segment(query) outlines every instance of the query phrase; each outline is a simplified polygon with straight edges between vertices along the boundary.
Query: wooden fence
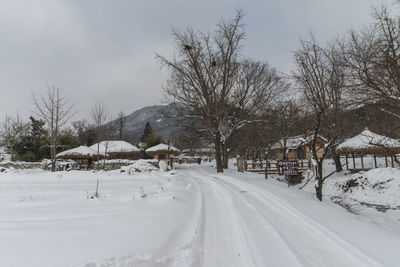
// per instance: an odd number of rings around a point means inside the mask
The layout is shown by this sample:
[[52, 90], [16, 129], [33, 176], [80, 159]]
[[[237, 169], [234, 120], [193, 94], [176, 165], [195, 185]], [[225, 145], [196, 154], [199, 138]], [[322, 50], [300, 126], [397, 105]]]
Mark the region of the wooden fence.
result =
[[[246, 161], [245, 159], [244, 163], [244, 167], [245, 171], [259, 173], [265, 173], [267, 170], [267, 173], [275, 174], [279, 172], [278, 166], [278, 162], [277, 160], [259, 161], [250, 161], [252, 160]], [[303, 172], [311, 168], [311, 161], [307, 159], [303, 159], [305, 160], [297, 160], [298, 162], [298, 168], [299, 172]]]

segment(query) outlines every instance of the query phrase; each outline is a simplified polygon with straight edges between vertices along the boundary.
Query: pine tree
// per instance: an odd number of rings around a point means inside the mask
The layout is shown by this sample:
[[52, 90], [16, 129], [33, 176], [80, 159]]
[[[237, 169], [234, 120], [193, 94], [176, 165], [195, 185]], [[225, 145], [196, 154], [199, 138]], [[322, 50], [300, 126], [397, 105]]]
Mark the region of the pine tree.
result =
[[47, 132], [44, 128], [45, 122], [41, 120], [37, 120], [31, 116], [30, 118], [31, 122], [30, 129], [28, 135], [22, 137], [20, 142], [15, 145], [15, 150], [16, 154], [15, 159], [19, 160], [28, 161], [38, 161], [44, 158], [49, 157], [49, 146], [47, 142]]
[[145, 126], [143, 134], [140, 139], [140, 142], [146, 143], [146, 138], [147, 140], [149, 136], [153, 135], [153, 130], [149, 122], [147, 122]]

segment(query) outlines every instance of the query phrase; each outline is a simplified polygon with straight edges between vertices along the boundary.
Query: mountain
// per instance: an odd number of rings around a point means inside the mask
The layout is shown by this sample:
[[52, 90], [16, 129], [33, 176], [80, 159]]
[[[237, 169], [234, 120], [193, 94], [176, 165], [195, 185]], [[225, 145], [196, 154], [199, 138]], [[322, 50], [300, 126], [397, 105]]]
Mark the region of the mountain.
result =
[[[162, 136], [165, 140], [169, 139], [171, 140], [184, 130], [186, 126], [194, 123], [195, 121], [179, 115], [174, 103], [167, 105], [162, 105], [150, 106], [137, 110], [126, 116], [126, 125], [124, 129], [124, 134], [129, 142], [134, 143], [138, 143], [140, 138], [142, 135], [146, 123], [149, 122], [152, 128], [155, 133]], [[116, 121], [112, 121], [107, 124], [113, 125]], [[116, 132], [112, 134], [116, 134]]]

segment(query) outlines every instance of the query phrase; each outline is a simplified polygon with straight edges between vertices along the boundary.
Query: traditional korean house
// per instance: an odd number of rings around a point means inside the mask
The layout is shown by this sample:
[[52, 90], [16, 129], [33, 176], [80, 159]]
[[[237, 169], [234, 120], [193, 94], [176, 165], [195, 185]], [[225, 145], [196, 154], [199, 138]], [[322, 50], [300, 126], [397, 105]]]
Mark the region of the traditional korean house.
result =
[[[300, 159], [298, 160], [307, 159], [311, 159], [311, 154], [310, 150], [312, 142], [314, 135], [310, 134], [305, 136], [301, 135], [283, 138], [276, 143], [271, 146], [272, 153], [276, 154], [275, 158], [279, 160], [283, 160], [286, 153], [288, 158], [290, 160]], [[320, 158], [323, 154], [325, 150], [325, 145], [327, 141], [325, 138], [318, 134], [315, 146], [317, 150], [317, 156]]]
[[92, 148], [85, 146], [79, 146], [79, 147], [71, 149], [61, 152], [56, 155], [56, 158], [61, 159], [70, 159], [76, 161], [79, 169], [85, 168], [86, 169], [91, 169], [93, 166], [93, 161], [97, 160], [98, 158], [100, 159], [104, 157], [104, 154], [97, 154], [97, 151], [92, 149]]
[[139, 158], [140, 149], [133, 145], [125, 141], [116, 141], [114, 140], [110, 141], [102, 141], [91, 146], [90, 148], [94, 149], [96, 152], [99, 144], [99, 153], [103, 155], [108, 154], [110, 159], [129, 159], [133, 160]]
[[[384, 167], [395, 167], [394, 157], [400, 152], [400, 141], [392, 138], [374, 133], [366, 128], [366, 129], [359, 134], [351, 138], [347, 139], [337, 147], [336, 152], [341, 155], [345, 156], [347, 169], [354, 172], [362, 170], [367, 170], [372, 167], [377, 169], [378, 165], [377, 158], [383, 159], [385, 160]], [[365, 163], [365, 159], [368, 155], [373, 157], [373, 164], [368, 166]], [[350, 159], [352, 164], [349, 163]]]
[[180, 151], [180, 150], [170, 145], [164, 144], [162, 143], [155, 146], [149, 148], [144, 151], [154, 159], [157, 159], [158, 161], [162, 160], [166, 162], [169, 166], [173, 166], [173, 157], [179, 155]]

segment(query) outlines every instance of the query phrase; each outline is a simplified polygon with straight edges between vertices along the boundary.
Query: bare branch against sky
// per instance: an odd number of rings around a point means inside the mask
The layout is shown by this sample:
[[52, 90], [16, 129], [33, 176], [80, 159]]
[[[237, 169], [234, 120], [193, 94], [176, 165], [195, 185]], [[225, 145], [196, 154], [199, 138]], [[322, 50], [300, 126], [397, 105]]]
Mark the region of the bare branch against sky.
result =
[[[127, 114], [143, 106], [161, 103], [162, 96], [161, 87], [168, 75], [157, 66], [154, 54], [172, 55], [170, 33], [170, 28], [184, 29], [189, 26], [207, 32], [223, 17], [231, 17], [237, 8], [242, 8], [246, 15], [247, 34], [244, 46], [245, 55], [268, 63], [282, 72], [288, 72], [293, 64], [291, 51], [296, 51], [300, 37], [304, 37], [310, 31], [314, 32], [321, 42], [343, 33], [352, 27], [358, 28], [372, 21], [370, 14], [372, 5], [381, 5], [382, 1], [374, 0], [331, 1], [325, 0], [278, 0], [264, 1], [226, 0], [184, 1], [180, 0], [162, 1], [131, 1], [125, 0], [109, 1], [99, 0], [77, 1], [22, 1], [4, 0], [0, 12], [0, 85], [2, 96], [0, 100], [0, 114], [14, 114], [18, 112], [23, 118], [28, 116], [31, 103], [30, 92], [34, 91], [39, 94], [46, 94], [46, 84], [58, 84], [77, 105], [82, 117], [89, 118], [90, 107], [98, 98], [106, 100], [108, 106], [114, 114], [122, 110]], [[392, 5], [394, 0], [384, 0], [385, 4]]]

